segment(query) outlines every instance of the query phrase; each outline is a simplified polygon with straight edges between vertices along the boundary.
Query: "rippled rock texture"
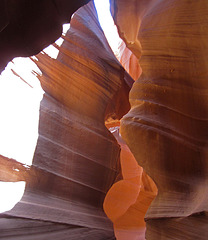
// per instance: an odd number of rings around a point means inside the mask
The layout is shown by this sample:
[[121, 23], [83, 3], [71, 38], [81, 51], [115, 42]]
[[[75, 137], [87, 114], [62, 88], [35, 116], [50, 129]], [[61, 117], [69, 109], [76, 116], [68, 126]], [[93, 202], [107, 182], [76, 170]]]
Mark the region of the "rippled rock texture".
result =
[[[134, 84], [130, 94], [131, 110], [122, 120], [121, 127], [121, 133], [138, 162], [155, 182], [158, 188], [158, 195], [151, 205], [146, 215], [148, 225], [146, 239], [207, 239], [208, 233], [204, 228], [203, 222], [207, 222], [207, 217], [205, 213], [197, 217], [189, 217], [190, 215], [208, 210], [208, 173], [207, 163], [208, 159], [208, 106], [207, 102], [208, 92], [208, 64], [208, 44], [207, 40], [208, 34], [208, 4], [206, 0], [192, 1], [185, 0], [139, 1], [112, 0], [112, 10], [120, 35], [139, 60], [142, 70], [142, 75]], [[190, 227], [193, 223], [195, 229], [191, 231]]]
[[[91, 239], [96, 240], [115, 239], [112, 224], [103, 211], [103, 202], [106, 194], [120, 173], [120, 147], [116, 140], [105, 126], [105, 120], [112, 119], [119, 119], [129, 111], [129, 91], [132, 85], [133, 81], [117, 60], [111, 50], [99, 25], [93, 1], [75, 13], [71, 21], [71, 26], [64, 38], [64, 42], [60, 48], [55, 45], [60, 51], [56, 60], [42, 53], [38, 55], [36, 63], [43, 73], [39, 78], [45, 93], [41, 104], [39, 126], [39, 136], [32, 167], [29, 174], [23, 175], [27, 183], [23, 198], [12, 210], [5, 213], [0, 217], [0, 237], [10, 239], [43, 239], [47, 238], [62, 239]], [[11, 177], [10, 167], [8, 164], [5, 168]], [[2, 157], [0, 160], [7, 164], [9, 160]], [[12, 177], [18, 180], [18, 174]], [[20, 166], [15, 165], [21, 171]]]

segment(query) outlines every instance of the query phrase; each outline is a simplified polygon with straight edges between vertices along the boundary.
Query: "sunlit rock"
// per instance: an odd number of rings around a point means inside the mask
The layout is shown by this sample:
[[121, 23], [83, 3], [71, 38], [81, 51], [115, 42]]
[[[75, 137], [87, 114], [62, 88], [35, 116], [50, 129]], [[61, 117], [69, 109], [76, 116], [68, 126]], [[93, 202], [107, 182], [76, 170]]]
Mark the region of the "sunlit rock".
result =
[[144, 220], [144, 217], [149, 206], [152, 201], [155, 197], [157, 193], [157, 188], [152, 180], [145, 173], [142, 168], [138, 164], [135, 159], [133, 155], [119, 134], [119, 127], [114, 127], [109, 128], [116, 138], [121, 147], [121, 152], [120, 156], [122, 179], [116, 182], [110, 189], [107, 194], [105, 198], [104, 205], [104, 211], [114, 224], [114, 230], [117, 240], [132, 239], [137, 240], [144, 239], [146, 227]]
[[[13, 186], [13, 181], [20, 185], [27, 184], [23, 199], [10, 211], [4, 212], [0, 219], [0, 238], [17, 240], [40, 239], [52, 238], [57, 239], [91, 239], [95, 240], [114, 239], [114, 232], [117, 240], [144, 240], [146, 227], [146, 240], [162, 239], [183, 240], [207, 239], [208, 182], [207, 177], [208, 115], [207, 92], [207, 33], [208, 25], [207, 21], [208, 7], [206, 0], [191, 1], [187, 0], [137, 0], [111, 0], [111, 7], [118, 30], [125, 43], [120, 44], [118, 58], [121, 64], [117, 61], [110, 48], [101, 29], [92, 3], [79, 10], [72, 19], [70, 31], [63, 37], [64, 41], [62, 46], [56, 44], [52, 47], [58, 54], [57, 59], [50, 58], [46, 51], [33, 60], [44, 73], [39, 78], [45, 93], [41, 103], [39, 127], [39, 136], [32, 166], [21, 165], [18, 158], [13, 159], [0, 156], [0, 181], [10, 182], [8, 186]], [[54, 41], [61, 35], [62, 23], [69, 21], [73, 12], [89, 1], [23, 1], [0, 1], [0, 71], [14, 56], [27, 56], [35, 54]], [[119, 119], [124, 115], [121, 124], [121, 133], [125, 143], [119, 135], [117, 128], [112, 135], [105, 126], [112, 127], [119, 126]], [[131, 111], [129, 101], [129, 93], [133, 80], [125, 71], [121, 63], [135, 80], [130, 96]], [[24, 81], [25, 77], [13, 70], [13, 74]], [[25, 186], [20, 186], [21, 190], [16, 195], [21, 198]], [[12, 199], [10, 209], [17, 203]], [[157, 192], [158, 186], [158, 195], [151, 205]]]
[[122, 65], [131, 76], [134, 80], [137, 80], [140, 76], [142, 72], [142, 70], [139, 64], [137, 57], [127, 48], [125, 42], [124, 44], [123, 40], [119, 46], [119, 48], [118, 59]]
[[[142, 70], [142, 75], [133, 86], [130, 95], [131, 109], [121, 122], [121, 133], [138, 162], [155, 182], [158, 188], [158, 195], [147, 212], [146, 219], [148, 220], [147, 239], [195, 239], [197, 230], [191, 234], [188, 226], [189, 218], [186, 218], [192, 214], [208, 210], [208, 187], [207, 148], [208, 144], [207, 131], [208, 127], [207, 78], [207, 55], [207, 34], [208, 24], [206, 20], [208, 12], [207, 0], [191, 1], [170, 0], [166, 1], [134, 1], [114, 0], [112, 4], [114, 16], [120, 35], [124, 40], [129, 48], [138, 57]], [[184, 231], [182, 235], [175, 235], [173, 230], [170, 238], [170, 229], [163, 224], [165, 220], [160, 222], [160, 227], [157, 234], [153, 234], [153, 226], [157, 221], [152, 219], [180, 217], [184, 218], [177, 227], [180, 231]], [[197, 239], [205, 239], [201, 234], [199, 220]]]
[[[18, 231], [22, 238], [29, 235], [31, 230], [37, 233], [38, 239], [42, 239], [50, 233], [40, 231], [38, 227], [36, 232], [32, 225], [41, 226], [44, 230], [46, 222], [53, 223], [53, 232], [57, 239], [72, 239], [91, 239], [95, 240], [108, 239], [114, 239], [113, 225], [103, 211], [103, 202], [106, 194], [120, 173], [120, 147], [116, 140], [105, 126], [105, 120], [111, 119], [118, 120], [129, 111], [129, 93], [133, 80], [123, 68], [114, 55], [107, 42], [99, 24], [93, 2], [76, 12], [71, 21], [71, 26], [65, 36], [61, 47], [54, 45], [60, 52], [56, 60], [43, 53], [36, 56], [38, 60], [34, 60], [42, 72], [39, 78], [43, 89], [45, 93], [41, 102], [39, 125], [39, 137], [32, 165], [26, 178], [26, 188], [23, 198], [12, 210], [4, 213], [4, 217], [0, 221], [11, 223], [10, 231], [15, 231], [12, 236], [7, 232], [4, 224], [0, 226], [0, 236], [16, 240], [15, 227], [18, 221], [24, 226]], [[59, 228], [65, 229], [66, 224], [71, 230], [71, 234], [69, 228], [64, 238]], [[23, 219], [28, 219], [27, 224]]]

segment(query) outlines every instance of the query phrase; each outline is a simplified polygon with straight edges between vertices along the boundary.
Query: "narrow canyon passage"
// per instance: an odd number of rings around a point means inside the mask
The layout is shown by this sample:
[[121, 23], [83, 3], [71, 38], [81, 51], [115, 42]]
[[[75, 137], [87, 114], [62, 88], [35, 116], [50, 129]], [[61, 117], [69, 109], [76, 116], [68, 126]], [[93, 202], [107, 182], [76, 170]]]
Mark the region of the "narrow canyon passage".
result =
[[[55, 58], [50, 57], [48, 49], [32, 58], [30, 60], [37, 65], [38, 69], [34, 70], [34, 75], [38, 77], [44, 91], [40, 105], [38, 136], [37, 144], [32, 162], [20, 164], [20, 157], [11, 156], [14, 160], [1, 156], [1, 181], [26, 181], [26, 187], [23, 196], [12, 209], [2, 213], [0, 222], [1, 236], [16, 240], [16, 233], [23, 239], [32, 237], [31, 232], [36, 233], [39, 239], [43, 238], [48, 235], [52, 227], [54, 236], [58, 236], [60, 230], [60, 238], [64, 238], [64, 234], [71, 231], [71, 239], [85, 239], [87, 235], [82, 232], [89, 232], [89, 237], [93, 239], [103, 239], [114, 238], [114, 231], [118, 239], [127, 238], [126, 233], [133, 230], [134, 236], [138, 226], [131, 220], [135, 215], [142, 227], [142, 234], [144, 238], [144, 217], [145, 211], [137, 217], [136, 208], [132, 207], [133, 215], [128, 213], [130, 206], [142, 201], [137, 199], [139, 191], [145, 189], [144, 182], [140, 178], [145, 179], [144, 175], [134, 176], [128, 173], [128, 159], [133, 158], [128, 150], [124, 151], [126, 147], [119, 137], [114, 137], [107, 129], [104, 123], [113, 124], [126, 114], [130, 108], [128, 96], [133, 80], [121, 65], [114, 55], [107, 42], [98, 21], [93, 1], [75, 13], [71, 21], [70, 27], [66, 34], [62, 36], [63, 41], [62, 45], [53, 44], [53, 52], [59, 51]], [[134, 186], [130, 202], [123, 202], [117, 197], [117, 204], [122, 213], [112, 219], [114, 224], [107, 218], [103, 210], [103, 203], [106, 196], [105, 207], [108, 214], [113, 202], [110, 198], [113, 191], [114, 196], [121, 194], [125, 199], [130, 185]], [[28, 79], [11, 69], [16, 76], [16, 80], [28, 85]], [[114, 187], [109, 191], [112, 186], [123, 175], [121, 183], [122, 189], [117, 191]], [[132, 58], [129, 51], [126, 58], [124, 53], [121, 58], [127, 60]], [[121, 144], [121, 160], [125, 159], [121, 165], [120, 160], [120, 146], [117, 141]], [[16, 231], [17, 224], [21, 224], [22, 228]], [[10, 230], [5, 226], [6, 222], [10, 223]], [[137, 163], [132, 160], [133, 167]], [[132, 66], [126, 62], [126, 66]], [[115, 211], [111, 209], [113, 216]]]
[[[137, 0], [111, 0], [111, 10], [115, 23], [107, 18], [104, 12], [104, 2], [83, 0], [72, 1], [30, 0], [30, 3], [22, 0], [20, 5], [13, 1], [0, 1], [0, 65], [0, 72], [4, 69], [8, 61], [12, 60], [0, 77], [0, 188], [1, 192], [0, 207], [0, 238], [12, 240], [39, 240], [47, 238], [65, 240], [89, 239], [96, 240], [185, 240], [207, 240], [208, 209], [207, 152], [208, 140], [207, 69], [208, 5], [207, 0]], [[68, 22], [72, 16], [66, 32], [61, 35], [62, 24]], [[28, 58], [12, 59], [16, 56], [32, 56]], [[105, 30], [104, 25], [111, 22], [111, 28], [107, 25]], [[115, 33], [117, 27], [121, 39]], [[101, 6], [100, 10], [96, 9], [97, 4]], [[82, 4], [84, 6], [74, 13]], [[44, 47], [53, 44], [41, 51]]]

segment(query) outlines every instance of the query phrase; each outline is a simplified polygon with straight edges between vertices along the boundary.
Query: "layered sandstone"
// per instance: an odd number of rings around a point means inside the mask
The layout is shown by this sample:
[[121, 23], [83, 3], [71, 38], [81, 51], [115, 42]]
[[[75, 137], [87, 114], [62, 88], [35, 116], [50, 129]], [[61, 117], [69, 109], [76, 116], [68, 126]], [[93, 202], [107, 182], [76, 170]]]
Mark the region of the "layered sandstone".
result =
[[118, 55], [117, 57], [120, 62], [125, 69], [130, 75], [134, 80], [137, 80], [140, 76], [142, 72], [142, 70], [139, 64], [137, 57], [130, 51], [128, 47], [126, 47], [126, 44], [122, 41], [120, 45], [119, 46], [119, 50]]
[[[21, 201], [10, 211], [0, 217], [0, 237], [11, 239], [42, 239], [50, 237], [57, 239], [83, 239], [114, 239], [112, 225], [103, 212], [102, 205], [105, 197], [104, 209], [114, 224], [115, 233], [118, 239], [135, 239], [144, 238], [145, 224], [143, 218], [157, 190], [152, 181], [136, 163], [135, 159], [154, 180], [158, 188], [158, 195], [151, 205], [146, 215], [147, 224], [146, 239], [194, 239], [207, 239], [207, 202], [208, 198], [207, 171], [208, 108], [207, 101], [207, 25], [208, 6], [206, 0], [191, 1], [169, 0], [130, 1], [120, 0], [112, 0], [112, 11], [121, 36], [130, 50], [135, 54], [142, 69], [142, 75], [135, 83], [130, 95], [131, 111], [122, 119], [121, 132], [125, 142], [120, 138], [117, 129], [113, 137], [105, 127], [104, 122], [114, 125], [129, 110], [128, 93], [133, 81], [115, 58], [106, 41], [98, 22], [94, 7], [92, 3], [77, 12], [71, 22], [71, 27], [64, 39], [64, 44], [60, 47], [54, 45], [60, 52], [56, 61], [44, 54], [38, 55], [36, 62], [44, 74], [39, 77], [45, 94], [41, 103], [39, 133], [39, 137], [32, 167], [28, 168], [14, 160], [0, 156], [1, 172], [0, 181], [27, 181], [26, 191]], [[26, 56], [39, 52], [44, 47], [58, 38], [61, 33], [61, 24], [68, 21], [73, 11], [89, 1], [76, 1], [76, 6], [70, 1], [34, 1], [18, 3], [2, 1], [0, 5], [1, 20], [0, 25], [1, 71], [9, 60], [18, 55]], [[139, 78], [141, 71], [134, 56], [122, 44], [120, 61], [135, 79]], [[119, 159], [120, 147], [116, 141], [121, 145], [121, 169]], [[38, 11], [40, 18], [35, 18]]]
[[[206, 215], [202, 215], [199, 222], [196, 217], [189, 217], [190, 215], [208, 210], [207, 202], [208, 198], [207, 157], [208, 136], [207, 73], [207, 47], [208, 25], [207, 21], [208, 9], [207, 1], [203, 0], [195, 1], [181, 1], [177, 0], [159, 1], [134, 1], [114, 0], [112, 4], [115, 21], [119, 29], [120, 35], [138, 59], [142, 69], [142, 75], [133, 86], [130, 96], [131, 110], [123, 119], [121, 125], [121, 133], [138, 162], [155, 182], [158, 188], [158, 195], [147, 212], [146, 219], [148, 220], [147, 239], [197, 239], [206, 239], [208, 235], [207, 230], [202, 235], [200, 229], [204, 226], [202, 222], [207, 220]], [[196, 229], [190, 232], [190, 227], [193, 221], [196, 225]], [[175, 234], [174, 229], [181, 232], [181, 234]], [[178, 222], [177, 217], [182, 218]]]
[[116, 140], [104, 125], [106, 119], [120, 119], [129, 109], [128, 94], [133, 82], [132, 78], [127, 74], [112, 52], [99, 25], [93, 1], [75, 13], [71, 21], [71, 26], [64, 38], [64, 42], [61, 47], [54, 45], [60, 51], [57, 59], [53, 59], [43, 53], [36, 56], [38, 60], [34, 60], [43, 73], [39, 78], [45, 93], [40, 107], [39, 136], [32, 166], [27, 174], [12, 174], [13, 163], [20, 173], [25, 170], [22, 166], [5, 158], [1, 158], [1, 165], [5, 166], [4, 175], [1, 180], [6, 180], [12, 176], [14, 181], [25, 180], [27, 184], [23, 198], [12, 210], [4, 213], [0, 219], [0, 236], [10, 239], [43, 239], [50, 236], [56, 239], [72, 239], [114, 239], [112, 224], [103, 212], [103, 202], [107, 192], [120, 173], [120, 147]]

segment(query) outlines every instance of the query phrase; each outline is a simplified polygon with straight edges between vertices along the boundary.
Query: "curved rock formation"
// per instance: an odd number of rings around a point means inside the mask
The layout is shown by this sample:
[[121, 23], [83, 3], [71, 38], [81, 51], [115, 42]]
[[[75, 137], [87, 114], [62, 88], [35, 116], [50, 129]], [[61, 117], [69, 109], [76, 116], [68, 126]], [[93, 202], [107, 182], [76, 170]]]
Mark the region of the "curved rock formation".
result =
[[[133, 81], [114, 57], [100, 28], [92, 2], [76, 13], [71, 23], [71, 28], [66, 35], [64, 44], [59, 48], [60, 52], [57, 60], [50, 59], [46, 54], [37, 56], [39, 66], [43, 72], [40, 81], [46, 93], [41, 104], [39, 131], [40, 135], [32, 166], [29, 170], [19, 163], [0, 156], [1, 172], [0, 181], [18, 181], [26, 180], [27, 184], [23, 199], [11, 210], [0, 216], [0, 237], [10, 239], [44, 239], [50, 237], [57, 239], [73, 239], [114, 239], [112, 225], [103, 212], [102, 205], [106, 195], [104, 207], [108, 215], [113, 221], [117, 239], [139, 239], [134, 230], [144, 226], [143, 218], [148, 206], [146, 192], [151, 192], [148, 203], [152, 201], [154, 188], [148, 185], [149, 178], [143, 173], [141, 180], [141, 169], [126, 163], [130, 153], [122, 142], [121, 160], [123, 179], [119, 178], [121, 172], [119, 160], [120, 148], [115, 139], [105, 127], [104, 122], [119, 119], [129, 110], [128, 93]], [[140, 79], [136, 81], [131, 92], [131, 110], [122, 120], [121, 133], [138, 162], [156, 183], [159, 191], [146, 215], [147, 225], [146, 239], [207, 240], [207, 207], [208, 194], [207, 167], [208, 145], [207, 64], [208, 4], [206, 0], [191, 1], [171, 0], [111, 0], [113, 14], [121, 36], [131, 50], [140, 61], [142, 72]], [[7, 62], [17, 55], [26, 56], [34, 54], [59, 37], [61, 33], [61, 24], [66, 21], [73, 12], [88, 1], [77, 1], [75, 6], [72, 1], [22, 1], [0, 1], [0, 71], [4, 68]], [[123, 53], [120, 61], [134, 74], [131, 63], [131, 55]], [[14, 167], [19, 171], [13, 173]], [[116, 209], [111, 203], [117, 204]], [[38, 14], [40, 18], [33, 18]]]
[[119, 52], [117, 57], [120, 62], [125, 69], [130, 75], [134, 80], [137, 80], [140, 76], [142, 72], [142, 70], [138, 62], [138, 60], [136, 56], [127, 48], [125, 42], [124, 44], [123, 40], [119, 46]]
[[62, 24], [69, 22], [72, 14], [79, 8], [90, 1], [88, 0], [76, 0], [72, 1], [62, 0], [20, 0], [16, 1], [8, 0], [0, 0], [0, 5], [0, 72], [4, 69], [7, 63], [17, 56], [29, 56], [37, 54], [44, 48], [59, 38], [62, 33]]
[[[121, 122], [121, 133], [138, 162], [157, 184], [158, 190], [158, 195], [152, 204], [146, 216], [148, 223], [147, 239], [195, 239], [197, 230], [189, 234], [190, 222], [198, 222], [193, 217], [187, 218], [192, 214], [208, 210], [207, 202], [208, 198], [207, 158], [208, 134], [208, 109], [207, 98], [208, 94], [207, 73], [208, 66], [207, 62], [208, 50], [207, 34], [208, 24], [207, 18], [208, 12], [208, 5], [206, 0], [192, 1], [167, 0], [145, 1], [134, 1], [116, 0], [112, 2], [115, 20], [121, 36], [129, 47], [139, 60], [142, 70], [142, 74], [139, 80], [134, 84], [130, 95], [131, 109]], [[208, 235], [207, 230], [202, 234], [198, 232], [197, 239], [206, 239]], [[169, 234], [174, 228], [184, 234]], [[153, 219], [174, 218], [176, 220], [155, 220]], [[179, 222], [176, 217], [183, 217]]]
[[[17, 234], [22, 239], [43, 239], [47, 236], [51, 236], [57, 239], [69, 239], [69, 233], [71, 239], [91, 239], [95, 240], [108, 239], [114, 239], [112, 224], [103, 211], [103, 203], [106, 193], [114, 182], [120, 171], [119, 155], [120, 147], [113, 136], [104, 125], [106, 119], [120, 119], [130, 108], [128, 95], [133, 81], [114, 56], [99, 25], [93, 3], [90, 3], [77, 11], [71, 21], [71, 26], [64, 38], [64, 42], [61, 47], [56, 46], [60, 51], [56, 61], [45, 54], [37, 54], [38, 61], [34, 60], [43, 73], [39, 78], [45, 93], [41, 103], [38, 141], [33, 163], [29, 175], [23, 175], [27, 183], [25, 193], [22, 199], [12, 210], [5, 213], [0, 220], [0, 237], [17, 240]], [[14, 165], [22, 172], [21, 166]], [[12, 168], [8, 164], [6, 168]], [[13, 177], [19, 180], [18, 176]], [[6, 165], [7, 159], [4, 159]], [[20, 226], [18, 230], [16, 225]]]
[[116, 182], [110, 189], [107, 194], [105, 198], [104, 205], [104, 209], [107, 216], [111, 219], [114, 224], [114, 229], [115, 235], [117, 240], [124, 240], [129, 239], [133, 240], [144, 239], [146, 227], [144, 220], [144, 217], [149, 206], [152, 201], [155, 197], [157, 193], [157, 188], [154, 183], [145, 173], [142, 168], [138, 164], [135, 159], [133, 155], [119, 134], [119, 126], [110, 128], [110, 130], [113, 134], [117, 140], [121, 147], [121, 152], [120, 156], [122, 179]]

